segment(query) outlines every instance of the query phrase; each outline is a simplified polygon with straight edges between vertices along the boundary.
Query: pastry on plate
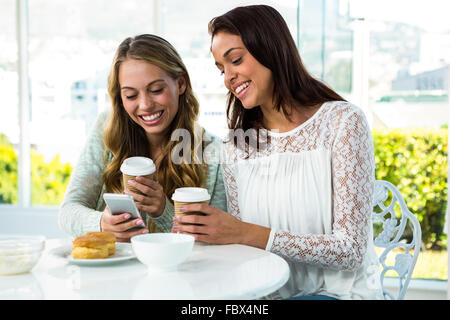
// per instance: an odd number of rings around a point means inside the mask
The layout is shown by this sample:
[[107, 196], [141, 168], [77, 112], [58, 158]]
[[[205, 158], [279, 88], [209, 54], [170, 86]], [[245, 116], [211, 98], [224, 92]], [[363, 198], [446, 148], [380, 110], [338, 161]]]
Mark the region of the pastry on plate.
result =
[[116, 246], [116, 238], [113, 233], [107, 232], [89, 232], [85, 234], [82, 236], [92, 237], [105, 240], [108, 242], [108, 254], [111, 255], [115, 254]]
[[72, 257], [75, 259], [103, 259], [109, 257], [108, 246], [108, 242], [105, 240], [92, 237], [77, 237], [72, 243]]

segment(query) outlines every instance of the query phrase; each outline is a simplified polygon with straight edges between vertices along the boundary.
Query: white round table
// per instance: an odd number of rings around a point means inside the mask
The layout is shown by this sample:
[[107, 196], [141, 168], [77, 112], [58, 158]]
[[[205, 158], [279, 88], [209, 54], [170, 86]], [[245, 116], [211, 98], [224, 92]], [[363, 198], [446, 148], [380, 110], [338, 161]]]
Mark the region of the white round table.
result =
[[39, 262], [30, 273], [18, 275], [0, 276], [0, 299], [146, 299], [185, 300], [208, 299], [212, 300], [231, 299], [258, 299], [275, 291], [284, 285], [289, 277], [289, 267], [284, 259], [267, 251], [243, 245], [212, 245], [196, 242], [191, 256], [183, 263], [179, 265], [177, 271], [156, 273], [149, 271], [145, 265], [134, 259], [111, 264], [92, 266], [80, 266], [69, 263], [68, 259], [60, 258], [50, 254], [51, 249], [70, 244], [71, 239], [54, 239], [46, 241], [46, 249]]

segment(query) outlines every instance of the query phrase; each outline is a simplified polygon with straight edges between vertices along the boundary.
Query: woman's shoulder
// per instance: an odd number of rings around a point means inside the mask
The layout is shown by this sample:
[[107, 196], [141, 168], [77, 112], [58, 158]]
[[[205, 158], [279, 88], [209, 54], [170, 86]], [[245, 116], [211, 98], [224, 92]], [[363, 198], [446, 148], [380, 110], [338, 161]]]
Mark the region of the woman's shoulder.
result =
[[107, 111], [99, 113], [94, 121], [93, 125], [91, 127], [90, 132], [88, 138], [86, 142], [86, 150], [87, 152], [103, 154], [105, 149], [104, 132], [108, 119], [110, 113]]
[[346, 101], [332, 101], [328, 102], [327, 111], [324, 113], [327, 115], [328, 121], [324, 122], [331, 122], [331, 126], [335, 127], [339, 127], [348, 123], [349, 119], [355, 119], [359, 122], [362, 121], [367, 122], [366, 116], [363, 110], [358, 106], [350, 102]]
[[102, 131], [104, 130], [108, 120], [111, 113], [109, 110], [106, 110], [99, 113], [96, 118], [94, 126], [94, 130]]
[[347, 116], [353, 114], [364, 114], [363, 110], [361, 108], [354, 104], [348, 101], [329, 101], [331, 102], [327, 102], [328, 106], [328, 111], [329, 113], [338, 114], [343, 116]]
[[96, 117], [93, 121], [90, 127], [89, 131], [89, 135], [91, 139], [95, 137], [98, 138], [102, 137], [108, 121], [110, 113], [109, 111], [101, 111]]

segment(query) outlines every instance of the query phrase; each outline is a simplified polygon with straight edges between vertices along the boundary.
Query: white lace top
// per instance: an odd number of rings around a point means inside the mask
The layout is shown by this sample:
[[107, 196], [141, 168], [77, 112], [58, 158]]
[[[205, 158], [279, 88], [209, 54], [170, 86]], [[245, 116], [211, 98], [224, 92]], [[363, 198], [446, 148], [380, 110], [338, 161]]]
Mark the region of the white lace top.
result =
[[263, 130], [259, 132], [260, 136], [269, 136], [269, 143], [258, 151], [250, 145], [247, 152], [235, 147], [232, 141], [226, 142], [222, 158], [223, 174], [227, 195], [229, 213], [244, 221], [272, 228], [266, 249], [285, 258], [290, 265], [291, 273], [288, 283], [269, 298], [284, 298], [297, 295], [328, 295], [343, 299], [371, 299], [382, 298], [379, 281], [378, 260], [373, 247], [373, 236], [371, 219], [374, 176], [374, 157], [371, 133], [364, 114], [359, 108], [347, 102], [326, 102], [308, 121], [288, 132], [280, 133]]

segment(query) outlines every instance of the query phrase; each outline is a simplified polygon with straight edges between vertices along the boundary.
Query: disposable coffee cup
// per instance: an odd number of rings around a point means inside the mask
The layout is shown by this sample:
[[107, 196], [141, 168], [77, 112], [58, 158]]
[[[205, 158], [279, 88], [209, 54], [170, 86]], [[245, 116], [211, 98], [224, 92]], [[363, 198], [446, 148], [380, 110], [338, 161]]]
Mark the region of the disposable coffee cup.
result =
[[180, 208], [184, 205], [188, 204], [199, 203], [209, 204], [211, 196], [209, 195], [208, 190], [204, 188], [192, 187], [185, 187], [183, 188], [177, 188], [172, 196], [172, 200], [174, 201], [175, 215], [196, 214], [199, 213], [192, 212], [188, 213], [180, 212]]
[[123, 175], [123, 184], [124, 188], [136, 193], [141, 194], [141, 192], [129, 184], [128, 185], [128, 180], [135, 180], [137, 176], [140, 176], [154, 180], [154, 174], [156, 170], [156, 167], [151, 158], [143, 157], [131, 157], [124, 160], [120, 168]]

